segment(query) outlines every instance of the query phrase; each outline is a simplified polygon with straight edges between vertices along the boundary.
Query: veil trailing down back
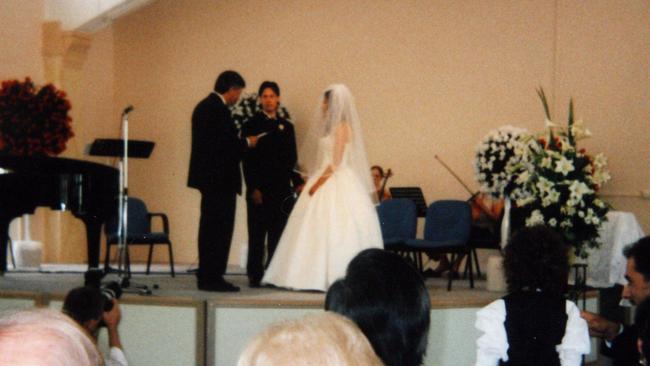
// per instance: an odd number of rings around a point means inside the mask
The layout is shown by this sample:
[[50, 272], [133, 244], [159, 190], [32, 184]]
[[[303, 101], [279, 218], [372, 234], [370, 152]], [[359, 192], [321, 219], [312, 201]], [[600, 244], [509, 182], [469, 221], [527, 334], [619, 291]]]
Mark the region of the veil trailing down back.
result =
[[361, 133], [361, 127], [352, 96], [346, 86], [338, 84], [329, 87], [323, 94], [321, 102], [322, 108], [313, 122], [300, 157], [309, 174], [309, 178], [290, 216], [275, 253], [263, 279], [264, 283], [294, 289], [326, 291], [330, 284], [344, 275], [347, 265], [356, 254], [364, 249], [383, 246], [378, 217], [373, 203], [375, 191]]

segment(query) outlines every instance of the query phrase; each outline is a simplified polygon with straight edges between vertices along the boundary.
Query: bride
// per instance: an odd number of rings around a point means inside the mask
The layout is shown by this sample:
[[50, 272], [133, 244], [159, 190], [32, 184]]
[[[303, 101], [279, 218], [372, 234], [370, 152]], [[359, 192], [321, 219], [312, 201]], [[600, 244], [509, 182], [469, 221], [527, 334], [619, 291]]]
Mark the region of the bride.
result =
[[307, 182], [289, 218], [276, 250], [262, 282], [291, 289], [326, 291], [330, 284], [344, 275], [348, 263], [358, 252], [371, 247], [383, 247], [378, 217], [373, 202], [375, 192], [363, 143], [360, 123], [352, 96], [346, 86], [339, 84], [328, 87], [322, 98], [322, 109], [311, 128], [304, 146], [313, 149], [311, 153], [301, 151], [301, 157], [308, 158], [306, 164], [310, 178]]

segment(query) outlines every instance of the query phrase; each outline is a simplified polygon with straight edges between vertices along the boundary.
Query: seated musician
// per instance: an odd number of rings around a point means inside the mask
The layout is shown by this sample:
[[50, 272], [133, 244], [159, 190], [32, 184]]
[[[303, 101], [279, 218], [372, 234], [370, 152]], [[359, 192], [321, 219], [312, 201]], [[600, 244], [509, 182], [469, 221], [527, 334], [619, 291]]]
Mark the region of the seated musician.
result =
[[392, 199], [390, 192], [386, 188], [386, 181], [390, 176], [385, 173], [382, 167], [378, 165], [371, 166], [371, 172], [373, 180], [377, 194], [377, 198], [381, 201]]
[[501, 222], [503, 217], [504, 201], [502, 197], [497, 198], [488, 193], [481, 192], [476, 194], [470, 202], [472, 206], [472, 223], [470, 239], [489, 240], [498, 243], [500, 239], [500, 230]]
[[[490, 193], [480, 192], [471, 197], [470, 201], [472, 212], [472, 222], [469, 242], [483, 242], [493, 244], [495, 249], [499, 249], [501, 223], [503, 216], [504, 202], [504, 198], [495, 198]], [[439, 260], [438, 266], [433, 273], [429, 272], [429, 276], [434, 277], [438, 277], [444, 272], [450, 270], [450, 264], [445, 255], [438, 258], [432, 258]], [[453, 265], [453, 271], [457, 273], [460, 265], [465, 255], [460, 255]]]

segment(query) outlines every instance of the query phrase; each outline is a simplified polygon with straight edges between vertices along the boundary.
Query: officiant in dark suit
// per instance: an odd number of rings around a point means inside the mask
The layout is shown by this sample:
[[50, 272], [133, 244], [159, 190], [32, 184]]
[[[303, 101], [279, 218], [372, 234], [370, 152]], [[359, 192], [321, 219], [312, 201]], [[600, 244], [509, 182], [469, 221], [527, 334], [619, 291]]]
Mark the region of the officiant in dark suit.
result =
[[[259, 287], [265, 268], [270, 262], [288, 218], [293, 202], [294, 187], [300, 187], [303, 183], [299, 175], [294, 173], [297, 157], [294, 127], [289, 120], [281, 118], [278, 114], [280, 91], [278, 84], [271, 81], [265, 81], [260, 85], [258, 95], [262, 109], [242, 127], [243, 136], [258, 136], [259, 140], [255, 150], [250, 150], [245, 154], [243, 163], [247, 189], [247, 205], [249, 244], [248, 248], [247, 269], [250, 287]], [[267, 242], [265, 259], [265, 241]]]
[[197, 189], [201, 192], [201, 212], [198, 237], [199, 265], [197, 276], [197, 285], [200, 290], [208, 291], [231, 292], [239, 291], [238, 287], [224, 280], [234, 227], [236, 195], [241, 194], [241, 179], [240, 162], [245, 150], [255, 148], [257, 140], [255, 136], [242, 138], [236, 128], [228, 106], [237, 103], [245, 85], [244, 79], [236, 71], [225, 71], [218, 76], [213, 92], [196, 105], [192, 117], [192, 143], [188, 183], [189, 187]]

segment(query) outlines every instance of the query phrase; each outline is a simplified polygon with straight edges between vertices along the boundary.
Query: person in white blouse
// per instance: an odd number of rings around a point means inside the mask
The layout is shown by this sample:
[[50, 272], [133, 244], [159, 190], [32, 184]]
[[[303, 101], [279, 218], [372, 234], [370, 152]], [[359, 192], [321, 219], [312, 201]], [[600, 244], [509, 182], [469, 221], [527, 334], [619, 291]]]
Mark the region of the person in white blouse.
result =
[[498, 365], [559, 365], [564, 366], [581, 364], [582, 355], [590, 352], [590, 343], [587, 322], [580, 317], [580, 312], [576, 305], [564, 298], [569, 270], [568, 259], [568, 249], [559, 235], [549, 228], [542, 226], [521, 229], [515, 234], [505, 249], [504, 268], [509, 294], [503, 298], [493, 302], [477, 312], [476, 328], [483, 333], [477, 341], [477, 366]]

